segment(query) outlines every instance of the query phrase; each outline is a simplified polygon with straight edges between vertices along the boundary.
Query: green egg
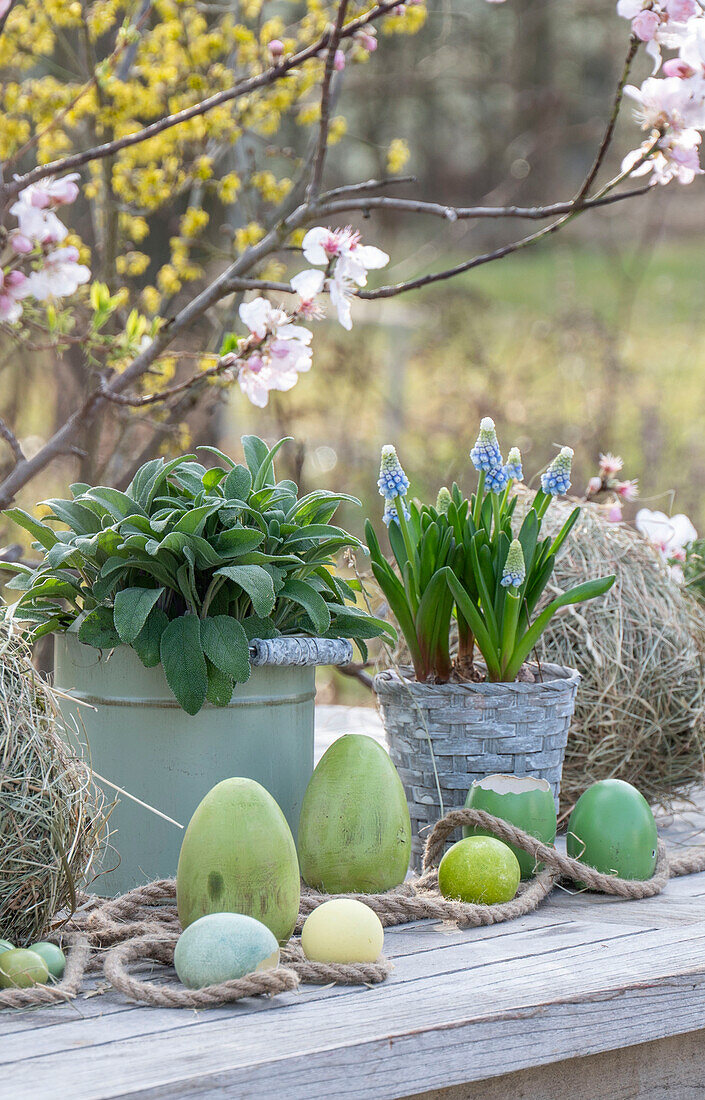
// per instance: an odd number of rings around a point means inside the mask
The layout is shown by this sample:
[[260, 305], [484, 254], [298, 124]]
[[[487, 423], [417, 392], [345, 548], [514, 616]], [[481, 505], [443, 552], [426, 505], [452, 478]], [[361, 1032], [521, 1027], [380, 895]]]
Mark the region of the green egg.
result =
[[580, 796], [570, 817], [567, 838], [567, 855], [578, 859], [601, 872], [632, 880], [646, 880], [652, 876], [656, 867], [658, 837], [656, 824], [650, 807], [640, 792], [629, 783], [615, 778], [594, 783]]
[[43, 959], [47, 966], [50, 976], [56, 979], [61, 979], [64, 973], [66, 963], [66, 959], [64, 953], [56, 944], [45, 941], [40, 941], [31, 945], [29, 950], [37, 954]]
[[[553, 845], [557, 827], [557, 818], [554, 798], [549, 784], [545, 779], [498, 774], [486, 777], [473, 783], [464, 806], [485, 811], [523, 830], [548, 845]], [[518, 846], [508, 845], [518, 859], [523, 880], [530, 877], [543, 866], [537, 865], [534, 857]], [[467, 826], [463, 830], [463, 836], [482, 835], [492, 835], [484, 830]]]
[[49, 971], [44, 959], [30, 950], [13, 948], [0, 954], [0, 988], [25, 988], [38, 984], [45, 984], [49, 977]]

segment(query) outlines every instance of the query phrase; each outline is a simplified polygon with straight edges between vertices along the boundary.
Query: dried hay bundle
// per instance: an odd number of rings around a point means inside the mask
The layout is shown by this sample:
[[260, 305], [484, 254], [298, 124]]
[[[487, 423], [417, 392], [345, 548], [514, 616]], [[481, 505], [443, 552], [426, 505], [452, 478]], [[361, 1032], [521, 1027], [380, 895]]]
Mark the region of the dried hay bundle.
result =
[[0, 936], [24, 946], [46, 935], [56, 914], [64, 908], [72, 910], [101, 842], [104, 822], [101, 799], [92, 782], [90, 770], [62, 736], [61, 718], [51, 689], [32, 666], [28, 648], [13, 633], [7, 621], [0, 622]]
[[[625, 779], [638, 787], [650, 802], [665, 804], [702, 781], [705, 758], [705, 620], [701, 607], [687, 590], [675, 583], [653, 548], [633, 528], [608, 521], [605, 508], [586, 504], [558, 560], [546, 597], [577, 584], [613, 571], [618, 579], [606, 597], [567, 608], [552, 619], [538, 646], [539, 659], [577, 668], [582, 676], [563, 769], [562, 802], [568, 808], [591, 782], [610, 777]], [[576, 503], [557, 501], [549, 509], [542, 530], [555, 535]]]

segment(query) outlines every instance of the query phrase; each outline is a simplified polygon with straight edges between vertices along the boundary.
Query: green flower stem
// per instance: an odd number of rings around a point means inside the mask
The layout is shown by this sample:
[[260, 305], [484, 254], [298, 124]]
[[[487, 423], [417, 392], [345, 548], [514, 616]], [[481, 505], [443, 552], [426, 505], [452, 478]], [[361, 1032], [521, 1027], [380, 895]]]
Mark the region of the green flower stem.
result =
[[497, 493], [492, 492], [491, 494], [493, 517], [493, 529], [492, 542], [495, 542], [500, 532], [501, 516], [501, 507], [500, 498]]
[[478, 479], [478, 483], [473, 512], [473, 521], [476, 529], [480, 527], [482, 505], [484, 497], [485, 475], [485, 470], [480, 470]]
[[404, 510], [404, 498], [398, 495], [395, 499], [395, 503], [399, 524], [408, 558], [409, 564], [418, 587], [419, 578], [417, 574], [414, 548]]
[[504, 607], [500, 657], [501, 671], [504, 676], [513, 656], [515, 645], [517, 628], [522, 601], [521, 593], [517, 590], [507, 591]]

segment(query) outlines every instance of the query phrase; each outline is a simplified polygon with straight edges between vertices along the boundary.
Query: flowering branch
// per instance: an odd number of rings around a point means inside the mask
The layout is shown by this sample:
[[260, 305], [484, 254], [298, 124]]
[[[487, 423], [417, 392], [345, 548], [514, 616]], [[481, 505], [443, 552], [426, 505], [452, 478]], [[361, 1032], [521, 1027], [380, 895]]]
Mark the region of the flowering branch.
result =
[[320, 189], [328, 143], [330, 119], [332, 84], [334, 72], [343, 68], [345, 63], [344, 55], [338, 49], [348, 4], [348, 0], [341, 0], [338, 8], [336, 20], [327, 50], [325, 66], [321, 89], [319, 134], [313, 164], [313, 168], [306, 194], [307, 202], [314, 200]]
[[[313, 44], [270, 67], [257, 76], [244, 80], [189, 107], [162, 118], [138, 131], [36, 168], [12, 181], [0, 185], [0, 195], [7, 199], [35, 182], [70, 171], [97, 160], [112, 156], [121, 150], [146, 141], [168, 129], [205, 114], [217, 107], [274, 83], [306, 62], [316, 57], [330, 45], [334, 30], [327, 30]], [[399, 7], [398, 0], [383, 0], [373, 8], [341, 28], [338, 39], [353, 37], [358, 32]]]

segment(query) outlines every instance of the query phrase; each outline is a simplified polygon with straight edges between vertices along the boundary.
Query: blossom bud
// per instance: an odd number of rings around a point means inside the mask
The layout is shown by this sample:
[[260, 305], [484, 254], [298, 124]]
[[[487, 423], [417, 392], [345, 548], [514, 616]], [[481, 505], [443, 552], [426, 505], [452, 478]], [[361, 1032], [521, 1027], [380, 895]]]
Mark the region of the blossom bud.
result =
[[27, 276], [19, 270], [12, 270], [5, 275], [4, 280], [4, 285], [10, 287], [17, 288], [23, 285], [27, 281]]
[[439, 514], [443, 514], [447, 515], [450, 506], [452, 502], [452, 498], [450, 492], [447, 487], [444, 486], [440, 488], [437, 496], [436, 505], [436, 510]]
[[594, 476], [590, 478], [586, 491], [586, 496], [588, 497], [597, 495], [602, 490], [602, 479], [598, 476]]
[[616, 523], [622, 522], [623, 517], [621, 505], [619, 502], [614, 502], [611, 506], [608, 512], [608, 517], [609, 522]]
[[284, 52], [284, 45], [282, 41], [277, 39], [273, 39], [268, 44], [268, 50], [273, 61], [277, 62], [282, 56]]
[[345, 55], [343, 51], [337, 48], [334, 55], [334, 66], [335, 70], [339, 72], [344, 70], [346, 62]]
[[541, 476], [541, 483], [543, 492], [554, 496], [568, 493], [571, 484], [570, 479], [572, 460], [574, 453], [573, 449], [569, 447], [563, 447], [557, 456]]
[[381, 457], [380, 474], [377, 484], [381, 495], [388, 501], [392, 501], [398, 496], [405, 496], [410, 483], [400, 463], [394, 446], [388, 444], [382, 448]]
[[695, 74], [695, 70], [686, 62], [679, 58], [672, 58], [665, 61], [662, 67], [664, 75], [668, 77], [677, 77], [681, 79], [688, 79]]
[[510, 545], [503, 571], [503, 574], [500, 582], [503, 587], [510, 587], [519, 588], [523, 584], [526, 577], [526, 570], [523, 552], [521, 544], [518, 539], [514, 539]]
[[371, 33], [360, 31], [355, 36], [355, 41], [359, 44], [361, 48], [370, 53], [374, 52], [377, 48], [378, 43], [376, 37]]
[[512, 447], [509, 452], [505, 468], [505, 472], [508, 478], [512, 480], [519, 481], [523, 481], [523, 475], [522, 460], [520, 450], [516, 447]]
[[29, 237], [17, 230], [10, 233], [8, 240], [11, 247], [16, 254], [27, 254], [33, 251], [34, 246]]

